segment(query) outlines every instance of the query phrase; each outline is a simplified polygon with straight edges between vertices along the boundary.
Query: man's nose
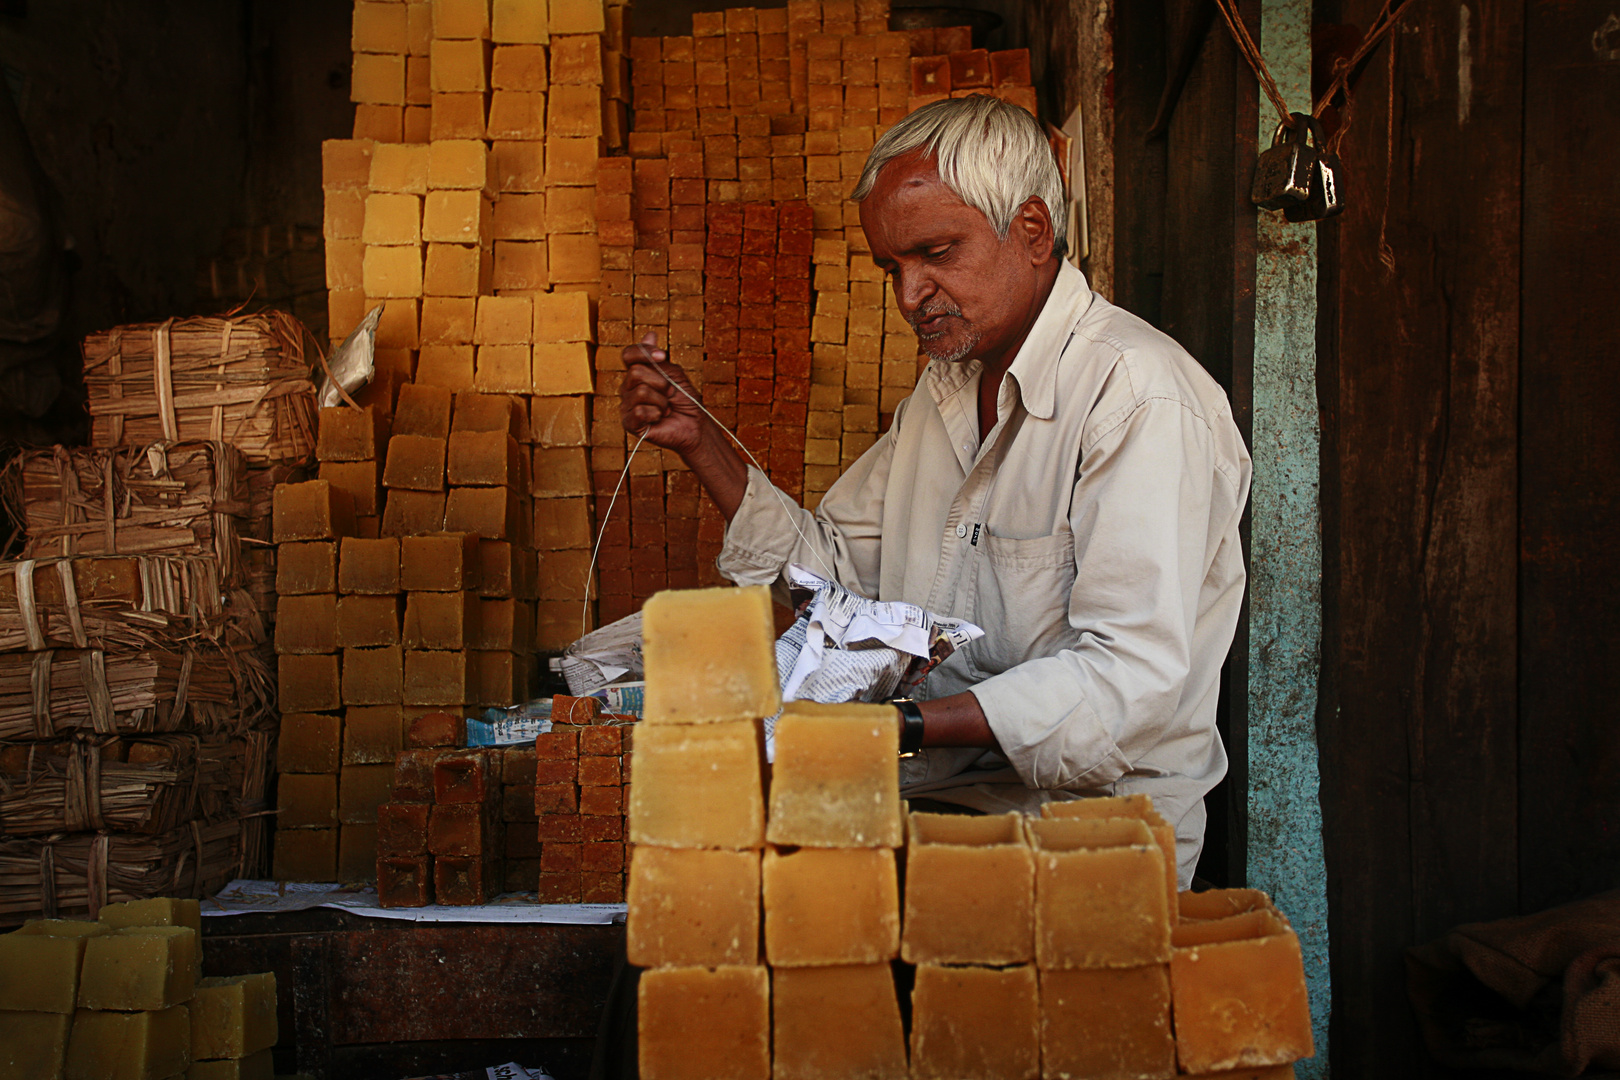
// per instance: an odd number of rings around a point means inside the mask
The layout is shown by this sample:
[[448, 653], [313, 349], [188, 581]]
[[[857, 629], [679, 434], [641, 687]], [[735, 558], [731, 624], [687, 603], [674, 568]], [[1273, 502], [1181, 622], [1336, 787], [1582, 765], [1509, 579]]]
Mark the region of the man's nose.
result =
[[904, 314], [909, 315], [917, 310], [933, 295], [937, 288], [935, 284], [927, 274], [919, 270], [909, 271], [900, 269], [894, 277], [893, 286], [898, 304]]

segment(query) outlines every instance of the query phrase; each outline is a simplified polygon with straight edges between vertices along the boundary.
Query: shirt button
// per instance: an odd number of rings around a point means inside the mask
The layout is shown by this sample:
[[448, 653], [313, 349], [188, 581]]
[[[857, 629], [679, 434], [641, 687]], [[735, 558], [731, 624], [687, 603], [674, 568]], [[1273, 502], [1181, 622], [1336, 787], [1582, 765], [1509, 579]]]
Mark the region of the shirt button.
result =
[[957, 524], [955, 531], [957, 538], [965, 538], [968, 531], [965, 524]]

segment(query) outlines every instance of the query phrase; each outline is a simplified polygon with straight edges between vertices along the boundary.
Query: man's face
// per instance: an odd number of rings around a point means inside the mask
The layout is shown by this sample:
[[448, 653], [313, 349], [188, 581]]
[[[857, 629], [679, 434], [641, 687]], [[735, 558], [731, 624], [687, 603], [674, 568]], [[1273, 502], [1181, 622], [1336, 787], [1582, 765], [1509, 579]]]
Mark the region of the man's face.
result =
[[861, 221], [877, 265], [890, 274], [899, 309], [916, 331], [922, 350], [932, 359], [949, 362], [1000, 356], [1024, 337], [1041, 297], [1036, 268], [1050, 256], [1050, 225], [1046, 227], [1043, 251], [1038, 228], [1032, 242], [1030, 225], [1016, 216], [1006, 240], [999, 238], [982, 212], [966, 204], [940, 180], [933, 159], [915, 151], [892, 160], [880, 172], [872, 192], [860, 205]]

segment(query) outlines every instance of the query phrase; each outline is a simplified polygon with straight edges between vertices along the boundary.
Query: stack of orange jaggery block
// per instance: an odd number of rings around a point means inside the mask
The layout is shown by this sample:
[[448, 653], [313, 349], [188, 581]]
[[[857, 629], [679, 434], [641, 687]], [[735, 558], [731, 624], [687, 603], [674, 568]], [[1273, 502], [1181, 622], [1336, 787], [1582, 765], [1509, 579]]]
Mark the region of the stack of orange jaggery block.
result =
[[[659, 594], [646, 607], [647, 714], [637, 738], [637, 782], [631, 797], [628, 956], [644, 971], [639, 992], [640, 1070], [650, 1080], [681, 1078], [1046, 1078], [1292, 1077], [1292, 1062], [1313, 1053], [1299, 941], [1264, 893], [1247, 890], [1176, 893], [1174, 833], [1142, 795], [1050, 804], [1044, 817], [909, 814], [903, 832], [897, 775], [898, 721], [889, 706], [788, 704], [777, 721], [768, 796], [760, 762], [760, 716], [775, 710], [767, 595], [762, 589]], [[902, 1025], [896, 970], [910, 983], [909, 1037]], [[898, 848], [905, 860], [903, 905], [897, 887]], [[725, 623], [726, 636], [694, 631]]]
[[[625, 818], [635, 726], [621, 718], [600, 714], [595, 699], [558, 696], [553, 699], [552, 730], [537, 737], [529, 776], [534, 786], [528, 790], [537, 845], [538, 878], [527, 874], [523, 889], [538, 887], [538, 900], [543, 903], [616, 903], [624, 900], [625, 846]], [[522, 797], [514, 794], [513, 805]]]
[[[418, 746], [396, 755], [392, 800], [378, 808], [377, 880], [379, 902], [385, 907], [418, 907], [433, 903], [463, 906], [482, 904], [505, 887], [502, 751], [497, 749], [460, 749]], [[450, 713], [421, 717], [412, 727], [413, 743], [450, 742], [459, 726]]]

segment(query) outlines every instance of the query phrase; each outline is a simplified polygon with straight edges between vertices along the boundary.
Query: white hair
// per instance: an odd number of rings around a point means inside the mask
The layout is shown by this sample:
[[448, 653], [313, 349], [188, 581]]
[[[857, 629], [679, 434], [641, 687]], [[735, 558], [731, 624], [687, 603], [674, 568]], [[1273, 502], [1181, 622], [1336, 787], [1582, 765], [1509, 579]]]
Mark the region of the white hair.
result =
[[966, 204], [982, 212], [1000, 239], [1005, 240], [1016, 212], [1031, 197], [1040, 198], [1049, 210], [1056, 242], [1054, 256], [1063, 256], [1067, 234], [1067, 202], [1059, 169], [1049, 143], [1038, 122], [1025, 109], [985, 94], [935, 101], [907, 115], [875, 142], [851, 197], [859, 203], [871, 194], [880, 170], [893, 159], [919, 149], [934, 158], [941, 181]]

